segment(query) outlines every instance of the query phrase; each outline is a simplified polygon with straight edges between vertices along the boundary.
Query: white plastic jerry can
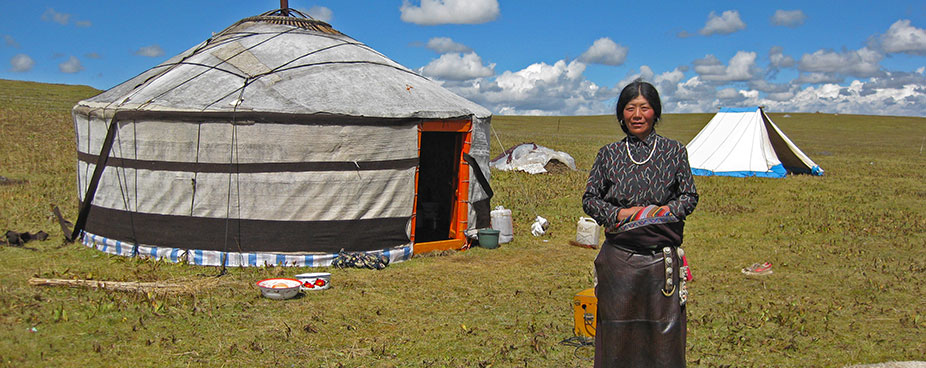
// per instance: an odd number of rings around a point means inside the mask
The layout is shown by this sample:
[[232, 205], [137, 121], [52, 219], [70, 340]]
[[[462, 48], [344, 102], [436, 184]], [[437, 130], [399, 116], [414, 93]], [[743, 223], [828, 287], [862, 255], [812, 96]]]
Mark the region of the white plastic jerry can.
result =
[[600, 227], [594, 219], [587, 217], [580, 217], [580, 218], [577, 224], [576, 242], [580, 244], [595, 246], [599, 246]]
[[499, 243], [509, 243], [513, 238], [513, 227], [511, 213], [511, 209], [506, 209], [502, 206], [498, 206], [496, 209], [491, 211], [491, 224], [492, 228], [499, 231]]

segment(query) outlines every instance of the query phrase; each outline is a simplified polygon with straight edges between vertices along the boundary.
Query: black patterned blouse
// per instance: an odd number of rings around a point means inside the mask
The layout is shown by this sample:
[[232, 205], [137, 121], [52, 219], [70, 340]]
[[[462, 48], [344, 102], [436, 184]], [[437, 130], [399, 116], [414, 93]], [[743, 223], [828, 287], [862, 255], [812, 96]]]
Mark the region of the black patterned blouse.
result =
[[590, 172], [582, 202], [584, 211], [601, 225], [609, 228], [618, 222], [619, 209], [640, 206], [655, 205], [659, 206], [666, 205], [676, 217], [683, 219], [695, 209], [698, 197], [689, 164], [686, 147], [679, 142], [657, 135], [654, 130], [643, 142], [632, 134], [620, 141], [611, 143], [601, 148]]

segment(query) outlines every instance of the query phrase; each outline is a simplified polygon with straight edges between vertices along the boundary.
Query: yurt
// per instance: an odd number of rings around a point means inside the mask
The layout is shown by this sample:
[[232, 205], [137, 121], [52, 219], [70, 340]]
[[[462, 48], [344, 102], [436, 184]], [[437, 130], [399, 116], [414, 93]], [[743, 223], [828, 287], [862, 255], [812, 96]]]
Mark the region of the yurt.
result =
[[768, 116], [761, 107], [747, 107], [745, 108], [722, 108], [687, 145], [690, 166], [694, 175], [709, 176], [759, 177], [783, 178], [790, 174], [802, 174], [823, 175], [823, 170], [798, 148]]
[[243, 19], [184, 52], [99, 95], [79, 102], [72, 111], [77, 143], [77, 187], [81, 209], [71, 238], [104, 252], [213, 266], [327, 266], [341, 252], [361, 252], [388, 257], [391, 262], [406, 260], [416, 253], [439, 249], [459, 249], [466, 242], [464, 231], [489, 222], [488, 165], [490, 112], [332, 28], [293, 9], [285, 8]]

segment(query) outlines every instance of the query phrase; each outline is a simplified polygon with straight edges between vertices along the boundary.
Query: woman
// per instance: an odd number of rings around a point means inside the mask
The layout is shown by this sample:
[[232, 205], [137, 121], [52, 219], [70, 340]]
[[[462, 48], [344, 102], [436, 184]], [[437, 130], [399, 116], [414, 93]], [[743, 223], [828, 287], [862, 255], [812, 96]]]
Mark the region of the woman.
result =
[[596, 260], [598, 311], [595, 341], [595, 367], [685, 367], [686, 314], [684, 305], [687, 295], [684, 277], [678, 278], [688, 267], [681, 267], [683, 219], [695, 209], [698, 197], [689, 166], [685, 145], [657, 134], [654, 129], [661, 116], [661, 102], [654, 86], [638, 79], [622, 89], [615, 112], [621, 128], [628, 136], [601, 148], [590, 172], [583, 198], [583, 210], [606, 228], [606, 239]]

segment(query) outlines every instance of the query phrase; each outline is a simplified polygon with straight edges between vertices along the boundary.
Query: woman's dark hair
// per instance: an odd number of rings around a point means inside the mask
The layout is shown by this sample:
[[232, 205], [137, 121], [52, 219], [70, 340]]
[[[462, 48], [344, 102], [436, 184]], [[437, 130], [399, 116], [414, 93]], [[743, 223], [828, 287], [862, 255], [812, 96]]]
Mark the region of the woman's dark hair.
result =
[[661, 117], [661, 101], [657, 90], [653, 85], [638, 78], [623, 88], [618, 99], [616, 110], [616, 115], [622, 130], [627, 134], [630, 134], [625, 125], [622, 112], [628, 103], [639, 96], [643, 96], [654, 110], [654, 125], [660, 121]]

